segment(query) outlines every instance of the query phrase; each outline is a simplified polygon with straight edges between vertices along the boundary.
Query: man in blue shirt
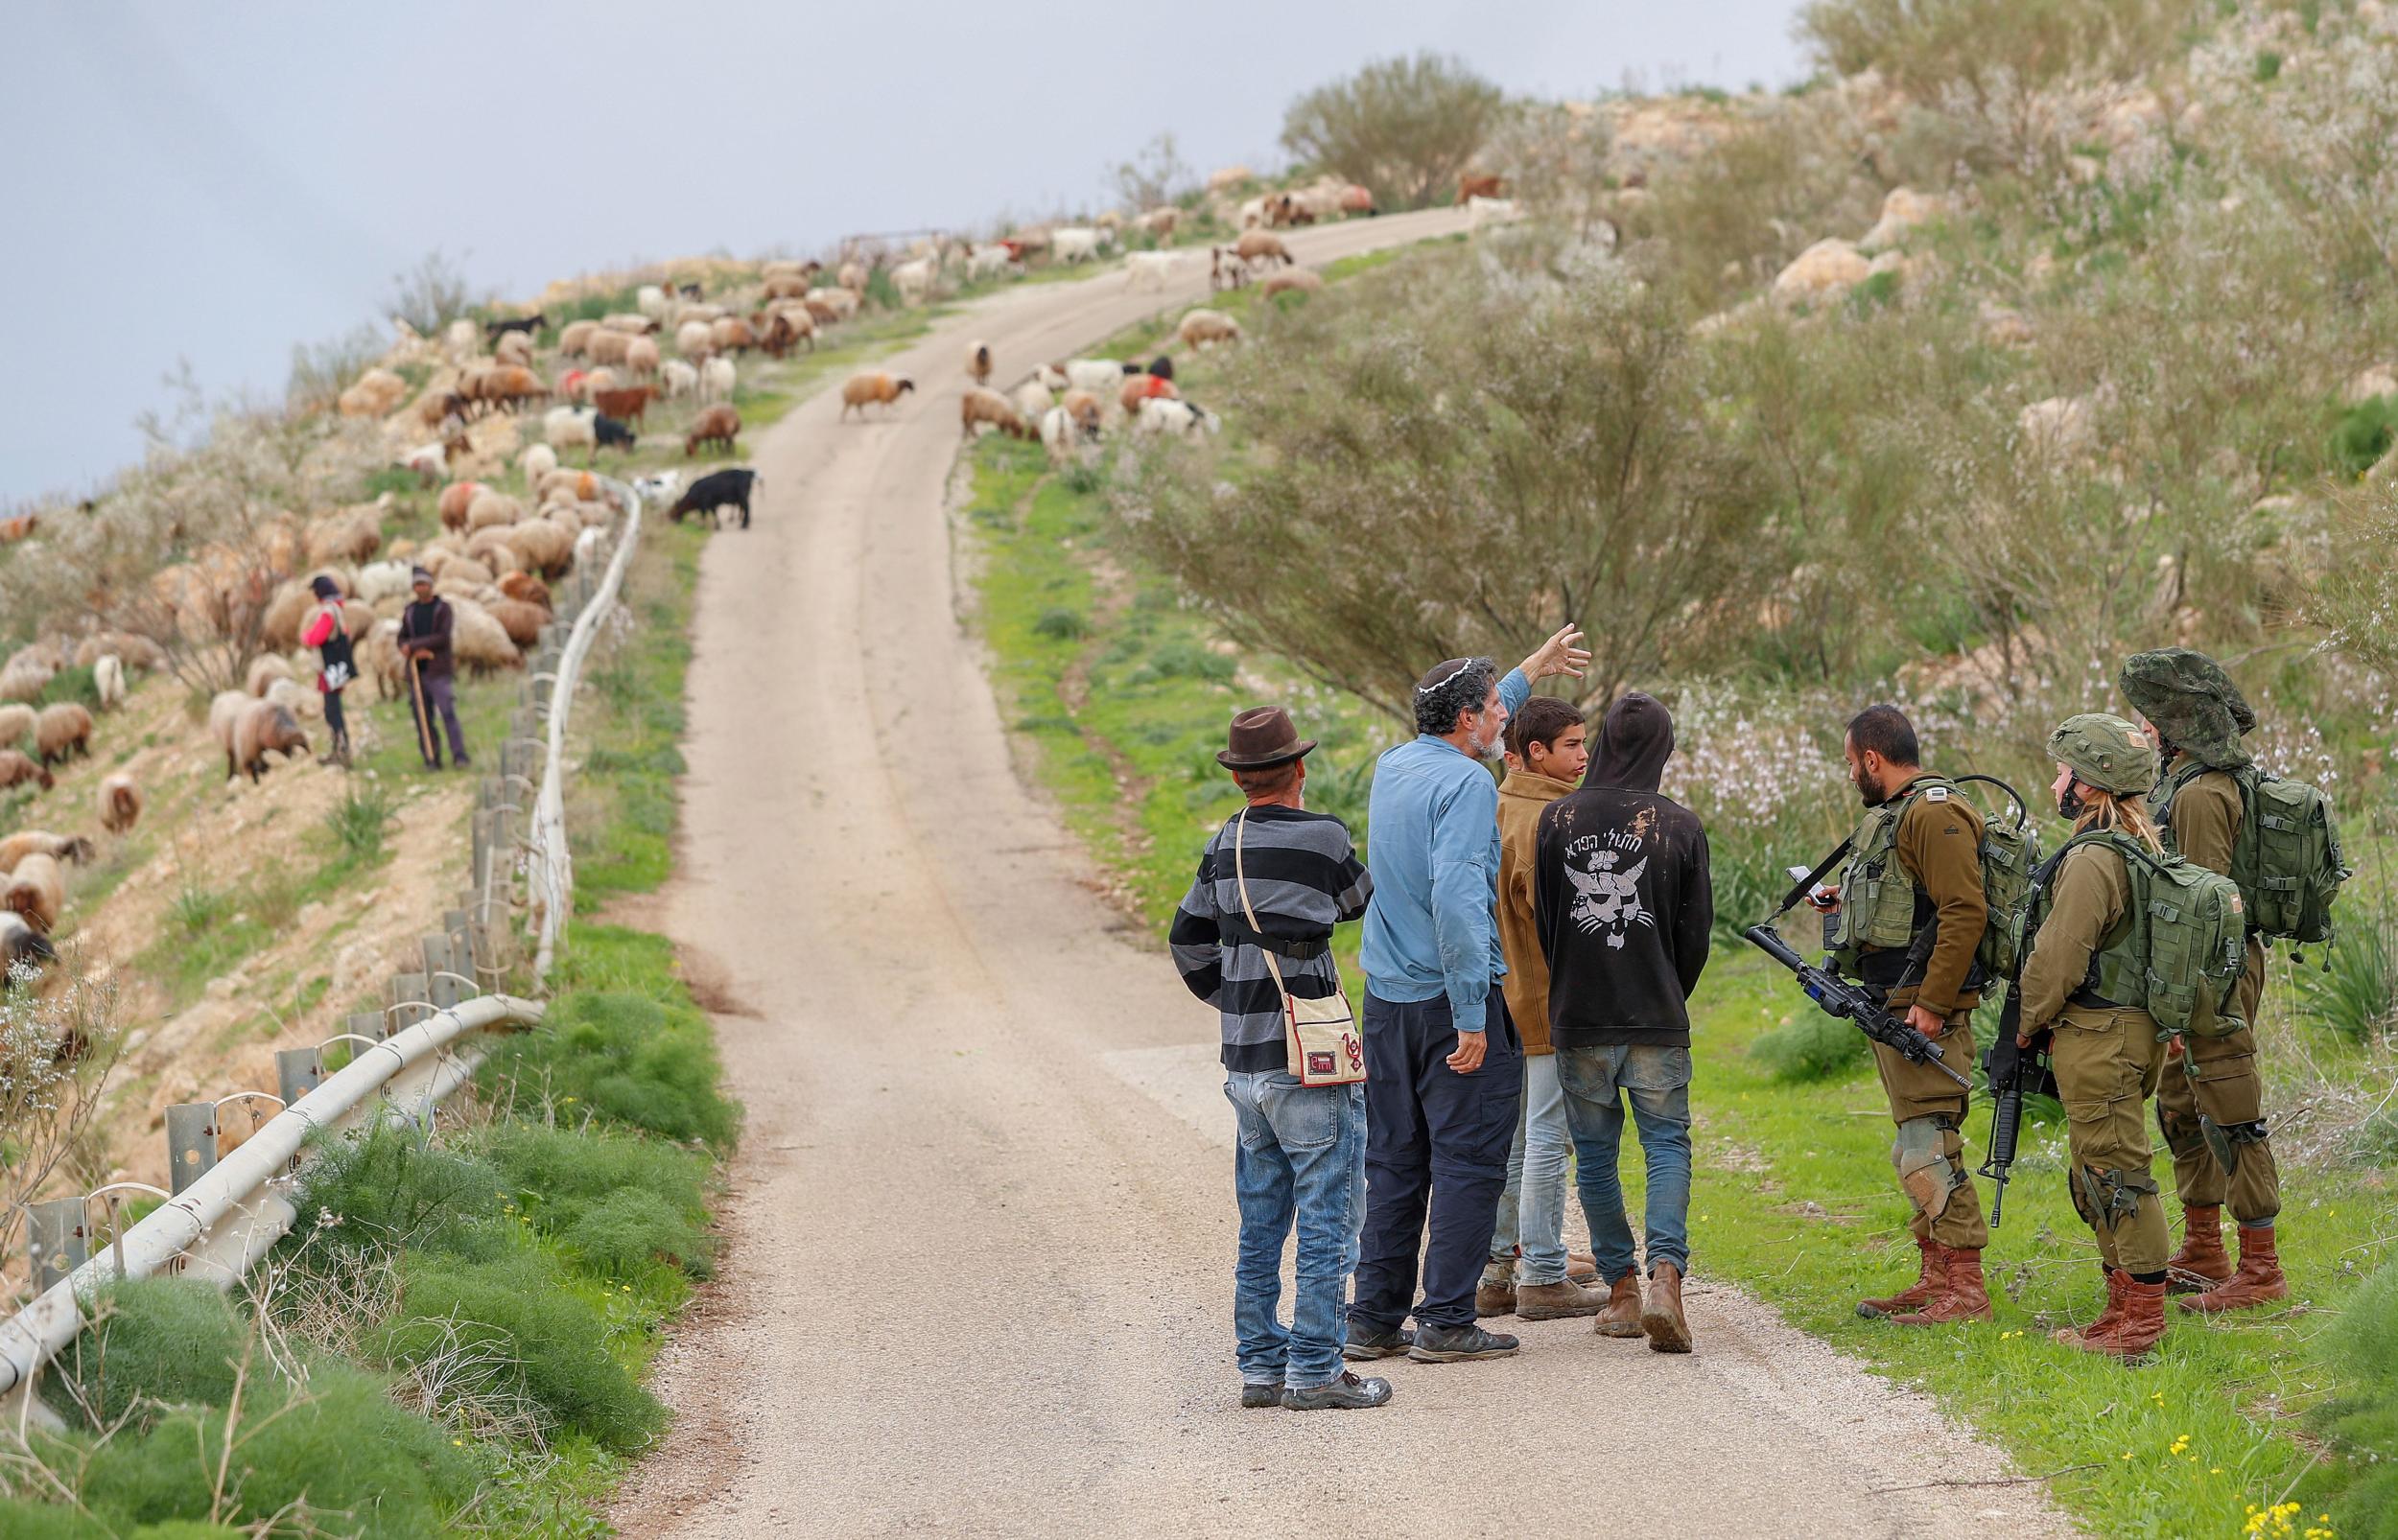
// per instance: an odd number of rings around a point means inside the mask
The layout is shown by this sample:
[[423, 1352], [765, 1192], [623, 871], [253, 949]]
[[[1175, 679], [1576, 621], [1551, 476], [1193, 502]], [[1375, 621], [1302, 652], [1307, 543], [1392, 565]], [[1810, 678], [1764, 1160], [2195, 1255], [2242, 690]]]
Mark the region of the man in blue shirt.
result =
[[[1362, 1026], [1367, 1058], [1368, 1200], [1345, 1354], [1359, 1361], [1396, 1355], [1433, 1363], [1511, 1355], [1519, 1344], [1475, 1324], [1474, 1293], [1493, 1233], [1522, 1088], [1521, 1045], [1495, 982], [1507, 972], [1494, 919], [1499, 856], [1496, 784], [1481, 761], [1496, 755], [1507, 721], [1539, 679], [1558, 673], [1579, 678], [1589, 658], [1577, 628], [1568, 624], [1502, 679], [1490, 659], [1450, 659], [1423, 677], [1414, 693], [1418, 737], [1380, 756], [1370, 797], [1368, 865], [1375, 891], [1364, 922], [1360, 961], [1368, 981]], [[1411, 1308], [1427, 1212], [1431, 1232], [1422, 1247], [1422, 1299]]]

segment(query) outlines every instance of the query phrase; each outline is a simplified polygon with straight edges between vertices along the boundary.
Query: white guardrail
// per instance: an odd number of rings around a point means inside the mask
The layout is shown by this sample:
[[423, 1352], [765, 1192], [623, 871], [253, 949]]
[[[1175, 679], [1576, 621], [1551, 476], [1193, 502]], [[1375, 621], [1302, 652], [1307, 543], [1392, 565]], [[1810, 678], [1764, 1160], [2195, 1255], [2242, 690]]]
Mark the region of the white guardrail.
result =
[[[21, 1429], [26, 1418], [56, 1419], [31, 1393], [38, 1368], [82, 1333], [89, 1298], [109, 1281], [166, 1273], [203, 1277], [229, 1291], [288, 1229], [296, 1213], [291, 1195], [313, 1133], [358, 1126], [377, 1114], [423, 1127], [441, 1099], [475, 1073], [483, 1033], [538, 1025], [544, 1005], [482, 989], [505, 973], [518, 907], [529, 908], [536, 940], [535, 978], [547, 981], [572, 901], [572, 874], [563, 807], [564, 745], [574, 688], [602, 618], [612, 609], [638, 540], [644, 508], [641, 494], [623, 482], [599, 478], [624, 513], [605, 572], [597, 583], [579, 567], [557, 591], [574, 622], [562, 645], [552, 629], [538, 645], [496, 775], [480, 783], [474, 822], [473, 882], [460, 907], [445, 912], [445, 931], [423, 938], [424, 970], [394, 975], [389, 1006], [349, 1015], [345, 1030], [318, 1044], [276, 1053], [281, 1094], [248, 1091], [166, 1109], [173, 1191], [117, 1182], [90, 1194], [28, 1206], [36, 1297], [0, 1326], [0, 1412]], [[253, 1132], [222, 1160], [217, 1154], [221, 1114], [235, 1103], [252, 1108]], [[129, 1190], [155, 1194], [162, 1204], [129, 1227], [112, 1223], [118, 1197]], [[534, 745], [527, 733], [535, 714], [547, 716], [546, 762], [537, 788], [526, 774]], [[327, 1076], [322, 1051], [342, 1040], [360, 1045], [348, 1064]], [[93, 1253], [94, 1211], [104, 1199], [113, 1238]], [[535, 790], [530, 828], [517, 833], [519, 789]], [[256, 1115], [261, 1103], [276, 1107], [270, 1119]]]

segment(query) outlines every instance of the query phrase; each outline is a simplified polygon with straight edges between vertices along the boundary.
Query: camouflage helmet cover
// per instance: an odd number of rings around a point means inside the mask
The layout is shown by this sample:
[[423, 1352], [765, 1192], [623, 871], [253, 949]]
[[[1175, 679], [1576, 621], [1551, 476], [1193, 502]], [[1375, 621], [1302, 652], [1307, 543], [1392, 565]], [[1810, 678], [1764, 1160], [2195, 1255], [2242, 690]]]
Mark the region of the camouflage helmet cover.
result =
[[2158, 772], [2158, 756], [2142, 730], [2128, 720], [2111, 714], [2091, 712], [2070, 716], [2053, 732], [2046, 743], [2051, 757], [2066, 765], [2081, 782], [2118, 795], [2143, 795], [2154, 785]]
[[2128, 701], [2157, 729], [2166, 743], [2211, 768], [2237, 769], [2251, 762], [2238, 739], [2255, 727], [2255, 716], [2235, 683], [2214, 660], [2200, 652], [2176, 646], [2137, 653], [2125, 662], [2118, 684]]

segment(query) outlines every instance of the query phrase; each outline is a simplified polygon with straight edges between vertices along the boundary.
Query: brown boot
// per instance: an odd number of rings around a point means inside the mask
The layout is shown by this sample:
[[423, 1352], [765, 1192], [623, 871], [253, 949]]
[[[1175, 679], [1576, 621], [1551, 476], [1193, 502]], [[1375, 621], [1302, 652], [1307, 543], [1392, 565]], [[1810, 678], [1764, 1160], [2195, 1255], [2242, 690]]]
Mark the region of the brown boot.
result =
[[1593, 1253], [1569, 1251], [1567, 1258], [1567, 1277], [1573, 1281], [1587, 1286], [1595, 1286], [1598, 1281], [1598, 1272]]
[[1686, 1354], [1692, 1350], [1692, 1339], [1681, 1302], [1681, 1272], [1674, 1265], [1659, 1263], [1652, 1271], [1647, 1303], [1639, 1321], [1654, 1352]]
[[2240, 1257], [2237, 1269], [2227, 1281], [2211, 1290], [2183, 1297], [2177, 1302], [2183, 1311], [2209, 1314], [2249, 1308], [2287, 1297], [2290, 1289], [2278, 1262], [2274, 1227], [2268, 1225], [2254, 1228], [2243, 1226], [2238, 1229]]
[[1898, 1324], [1910, 1327], [1991, 1319], [1992, 1311], [1986, 1285], [1980, 1250], [1943, 1248], [1945, 1280], [1942, 1292], [1919, 1311], [1891, 1318]]
[[1637, 1271], [1631, 1271], [1613, 1282], [1606, 1303], [1596, 1318], [1594, 1330], [1599, 1335], [1622, 1339], [1636, 1339], [1642, 1336], [1643, 1301]]
[[1488, 1262], [1474, 1296], [1477, 1318], [1512, 1314], [1516, 1307], [1517, 1292], [1515, 1280], [1515, 1261], [1512, 1257]]
[[1918, 1237], [1916, 1243], [1920, 1251], [1919, 1274], [1914, 1284], [1893, 1295], [1862, 1299], [1856, 1306], [1856, 1315], [1868, 1318], [1886, 1318], [1921, 1309], [1940, 1295], [1944, 1283], [1945, 1250], [1927, 1237]]
[[2098, 1348], [2128, 1361], [2146, 1355], [2160, 1342], [2166, 1331], [2165, 1312], [2166, 1283], [2162, 1280], [2147, 1285], [2131, 1279], [2127, 1272], [2124, 1284], [2124, 1313], [2116, 1331]]
[[1567, 1278], [1545, 1284], [1520, 1284], [1516, 1287], [1515, 1311], [1518, 1318], [1528, 1321], [1595, 1315], [1604, 1307], [1607, 1296]]
[[2235, 1268], [2222, 1242], [2220, 1205], [2184, 1205], [2184, 1237], [2180, 1247], [2167, 1261], [2169, 1290], [2175, 1294], [2196, 1294], [2215, 1289], [2231, 1278]]
[[2081, 1328], [2062, 1328], [2052, 1334], [2054, 1340], [2063, 1344], [2094, 1350], [2103, 1350], [2122, 1322], [2125, 1309], [2123, 1288], [2129, 1275], [2117, 1269], [2104, 1269], [2106, 1302], [2100, 1316], [2088, 1326]]

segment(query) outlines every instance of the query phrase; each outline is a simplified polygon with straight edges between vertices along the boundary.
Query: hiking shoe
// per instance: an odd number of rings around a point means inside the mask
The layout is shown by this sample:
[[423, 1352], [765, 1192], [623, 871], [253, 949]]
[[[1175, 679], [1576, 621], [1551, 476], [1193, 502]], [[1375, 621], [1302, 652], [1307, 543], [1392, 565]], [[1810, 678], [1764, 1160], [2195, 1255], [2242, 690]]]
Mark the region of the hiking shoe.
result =
[[1641, 1325], [1653, 1350], [1660, 1353], [1686, 1354], [1692, 1350], [1692, 1338], [1681, 1301], [1681, 1272], [1671, 1263], [1658, 1263], [1653, 1268]]
[[1517, 1303], [1515, 1258], [1511, 1256], [1493, 1260], [1487, 1264], [1476, 1290], [1475, 1310], [1478, 1318], [1515, 1313]]
[[1391, 1400], [1392, 1388], [1388, 1381], [1378, 1378], [1362, 1378], [1345, 1369], [1336, 1379], [1322, 1386], [1304, 1388], [1286, 1388], [1281, 1391], [1281, 1404], [1285, 1409], [1301, 1411], [1345, 1409], [1350, 1410], [1380, 1407]]
[[1453, 1328], [1419, 1324], [1407, 1357], [1422, 1364], [1475, 1360], [1512, 1356], [1518, 1350], [1518, 1339], [1510, 1335], [1492, 1333], [1474, 1323]]
[[1239, 1405], [1245, 1409], [1271, 1408], [1281, 1405], [1282, 1386], [1276, 1383], [1259, 1383], [1244, 1382], [1241, 1388]]
[[1370, 1361], [1405, 1354], [1414, 1344], [1416, 1334], [1413, 1329], [1402, 1326], [1384, 1332], [1370, 1331], [1353, 1321], [1349, 1324], [1342, 1350], [1343, 1358], [1352, 1361]]
[[1567, 1278], [1553, 1283], [1518, 1285], [1516, 1295], [1516, 1315], [1527, 1321], [1551, 1319], [1598, 1314], [1607, 1302], [1607, 1295]]

